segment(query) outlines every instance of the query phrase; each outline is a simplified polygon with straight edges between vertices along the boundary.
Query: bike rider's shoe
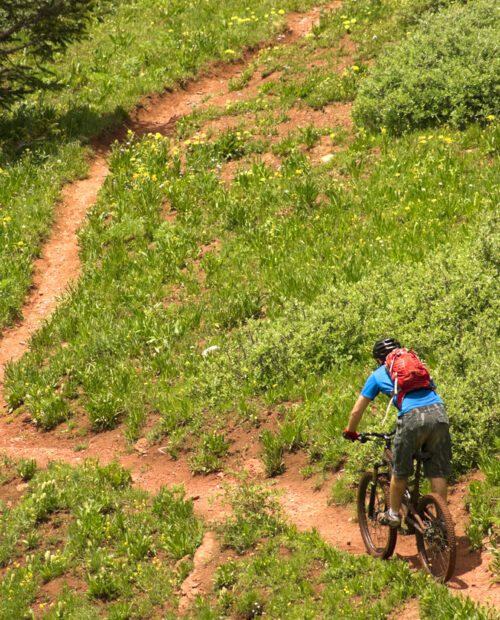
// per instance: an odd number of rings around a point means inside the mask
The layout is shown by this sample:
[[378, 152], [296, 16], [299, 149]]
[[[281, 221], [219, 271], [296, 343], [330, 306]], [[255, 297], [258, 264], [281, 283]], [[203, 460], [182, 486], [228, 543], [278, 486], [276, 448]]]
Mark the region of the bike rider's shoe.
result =
[[399, 515], [395, 516], [392, 515], [389, 510], [384, 512], [377, 515], [377, 522], [382, 525], [387, 525], [393, 528], [398, 528], [401, 524], [401, 520]]

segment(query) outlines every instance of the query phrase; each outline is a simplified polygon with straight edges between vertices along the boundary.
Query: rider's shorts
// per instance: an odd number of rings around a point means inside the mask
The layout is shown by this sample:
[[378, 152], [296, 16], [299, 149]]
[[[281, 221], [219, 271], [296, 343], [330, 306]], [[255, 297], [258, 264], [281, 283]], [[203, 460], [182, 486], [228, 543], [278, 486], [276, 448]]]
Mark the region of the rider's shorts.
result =
[[414, 408], [398, 418], [395, 438], [393, 446], [393, 455], [394, 459], [393, 472], [397, 478], [406, 478], [413, 474], [413, 456], [418, 449], [430, 454], [430, 458], [423, 461], [424, 473], [427, 477], [446, 477], [450, 474], [451, 446], [448, 418], [444, 406], [442, 403]]

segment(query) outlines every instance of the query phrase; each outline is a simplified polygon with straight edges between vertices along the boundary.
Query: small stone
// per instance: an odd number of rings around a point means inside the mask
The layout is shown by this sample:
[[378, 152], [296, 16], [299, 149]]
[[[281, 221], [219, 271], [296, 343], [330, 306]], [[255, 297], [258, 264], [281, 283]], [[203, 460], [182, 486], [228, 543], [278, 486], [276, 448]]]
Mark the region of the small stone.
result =
[[135, 443], [134, 448], [137, 451], [142, 454], [146, 453], [148, 449], [148, 442], [146, 438], [141, 438]]
[[219, 350], [219, 347], [216, 345], [212, 345], [202, 351], [202, 356], [205, 358], [209, 355]]
[[28, 486], [28, 484], [26, 483], [20, 483], [16, 485], [16, 490], [19, 492], [21, 492], [25, 490]]
[[330, 162], [333, 158], [335, 156], [331, 153], [329, 153], [321, 157], [321, 162], [326, 163]]

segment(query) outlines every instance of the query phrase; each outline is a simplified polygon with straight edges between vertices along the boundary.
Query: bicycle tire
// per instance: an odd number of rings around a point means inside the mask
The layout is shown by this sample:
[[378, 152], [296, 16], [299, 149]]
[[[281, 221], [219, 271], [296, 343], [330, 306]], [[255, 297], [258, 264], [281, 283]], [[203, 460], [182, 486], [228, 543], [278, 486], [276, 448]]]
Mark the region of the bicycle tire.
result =
[[357, 507], [358, 521], [362, 538], [368, 553], [374, 557], [382, 559], [387, 559], [391, 557], [395, 548], [397, 537], [397, 529], [379, 524], [377, 520], [378, 513], [386, 511], [389, 505], [389, 483], [386, 476], [380, 474], [376, 480], [373, 515], [369, 516], [370, 508], [369, 504], [373, 485], [373, 472], [366, 472], [362, 477], [358, 486]]
[[424, 533], [415, 531], [418, 552], [425, 570], [438, 581], [443, 583], [449, 580], [454, 572], [456, 560], [456, 539], [453, 521], [448, 507], [445, 500], [434, 492], [423, 496], [418, 501], [417, 512], [426, 527]]

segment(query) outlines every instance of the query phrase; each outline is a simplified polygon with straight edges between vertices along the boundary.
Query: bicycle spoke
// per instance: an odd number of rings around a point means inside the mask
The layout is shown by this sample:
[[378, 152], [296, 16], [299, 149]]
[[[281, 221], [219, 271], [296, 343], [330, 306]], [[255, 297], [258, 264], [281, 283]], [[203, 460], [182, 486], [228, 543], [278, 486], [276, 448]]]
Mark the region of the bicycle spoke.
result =
[[374, 484], [371, 473], [366, 473], [362, 480], [358, 492], [358, 516], [362, 535], [366, 546], [371, 555], [378, 557], [388, 558], [393, 552], [396, 540], [396, 532], [385, 526], [380, 525], [377, 519], [378, 515], [386, 510], [387, 506], [388, 483], [383, 479], [377, 478]]
[[455, 542], [453, 530], [447, 522], [445, 515], [448, 508], [438, 496], [429, 496], [423, 499], [424, 503], [420, 513], [424, 527], [424, 532], [417, 535], [417, 542], [422, 559], [428, 571], [438, 580], [445, 580], [450, 577], [455, 563]]

